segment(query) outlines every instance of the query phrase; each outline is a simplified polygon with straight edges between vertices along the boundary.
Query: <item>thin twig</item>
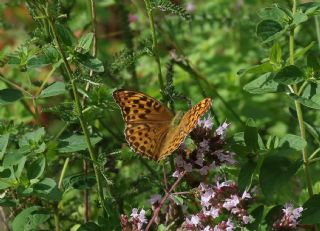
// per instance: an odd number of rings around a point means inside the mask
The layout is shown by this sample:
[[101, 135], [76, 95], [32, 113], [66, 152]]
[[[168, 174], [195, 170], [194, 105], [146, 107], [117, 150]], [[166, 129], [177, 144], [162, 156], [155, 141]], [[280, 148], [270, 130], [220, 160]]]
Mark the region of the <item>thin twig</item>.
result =
[[185, 176], [186, 172], [183, 172], [176, 181], [171, 187], [168, 192], [167, 191], [164, 197], [163, 197], [158, 206], [155, 210], [154, 209], [153, 215], [146, 228], [145, 231], [148, 231], [153, 223], [157, 217], [162, 207], [170, 195], [172, 191], [176, 188], [179, 183], [183, 178]]

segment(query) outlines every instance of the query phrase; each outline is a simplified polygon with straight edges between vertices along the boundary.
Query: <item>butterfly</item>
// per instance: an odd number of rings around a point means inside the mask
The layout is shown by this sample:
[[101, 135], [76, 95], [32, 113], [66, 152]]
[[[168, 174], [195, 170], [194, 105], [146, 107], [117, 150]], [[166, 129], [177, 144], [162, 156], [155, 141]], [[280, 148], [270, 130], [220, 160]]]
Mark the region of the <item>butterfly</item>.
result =
[[184, 141], [187, 136], [196, 126], [200, 118], [208, 111], [211, 106], [211, 99], [207, 97], [194, 106], [182, 116], [180, 122], [176, 125], [174, 124], [175, 116], [166, 106], [157, 100], [140, 92], [129, 90], [120, 89], [113, 92], [113, 96], [116, 102], [120, 107], [125, 124], [125, 130], [124, 132], [126, 140], [130, 147], [136, 152], [143, 156], [159, 161], [164, 159], [179, 147]]

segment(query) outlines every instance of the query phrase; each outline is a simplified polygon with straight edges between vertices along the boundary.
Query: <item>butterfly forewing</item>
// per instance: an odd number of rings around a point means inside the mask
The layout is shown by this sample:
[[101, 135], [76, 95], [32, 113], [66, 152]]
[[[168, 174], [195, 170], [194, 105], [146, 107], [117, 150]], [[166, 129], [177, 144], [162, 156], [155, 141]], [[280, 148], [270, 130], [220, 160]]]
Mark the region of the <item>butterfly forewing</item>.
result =
[[184, 114], [178, 126], [170, 129], [162, 146], [161, 152], [159, 154], [158, 159], [160, 160], [171, 154], [174, 150], [176, 150], [185, 139], [188, 134], [195, 128], [197, 124], [199, 119], [208, 111], [211, 106], [211, 100], [210, 98], [206, 98], [201, 101]]
[[169, 109], [153, 98], [138, 92], [126, 90], [118, 90], [113, 93], [114, 98], [121, 109], [124, 120], [126, 125], [125, 132], [126, 139], [131, 148], [142, 155], [156, 160], [162, 143], [168, 132], [173, 115]]

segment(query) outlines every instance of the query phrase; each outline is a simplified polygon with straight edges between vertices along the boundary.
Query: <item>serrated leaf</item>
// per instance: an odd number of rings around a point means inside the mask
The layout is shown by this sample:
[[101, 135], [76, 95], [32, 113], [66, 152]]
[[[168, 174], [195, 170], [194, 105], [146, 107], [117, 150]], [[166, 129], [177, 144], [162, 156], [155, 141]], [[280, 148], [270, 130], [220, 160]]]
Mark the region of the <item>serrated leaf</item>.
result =
[[85, 54], [77, 53], [76, 57], [78, 62], [88, 69], [93, 71], [96, 72], [102, 72], [104, 71], [104, 67], [102, 62], [97, 58], [93, 57], [89, 54], [87, 53]]
[[[271, 41], [270, 38], [274, 39], [281, 35], [280, 33], [283, 29], [281, 25], [277, 22], [273, 20], [271, 20], [267, 19], [269, 20], [264, 20], [260, 22], [257, 26], [256, 32], [259, 38], [260, 37], [264, 42], [269, 41], [267, 42]], [[279, 36], [274, 36], [277, 35]]]
[[[83, 135], [72, 135], [68, 137], [60, 140], [58, 151], [62, 153], [68, 153], [73, 152], [82, 151], [87, 149], [87, 144]], [[92, 137], [90, 138], [92, 145], [93, 145], [97, 144], [102, 138], [100, 137]]]
[[12, 223], [12, 230], [15, 231], [28, 231], [37, 230], [38, 226], [48, 220], [50, 217], [49, 211], [45, 209], [38, 206], [34, 206], [25, 209], [16, 216]]
[[294, 84], [304, 81], [304, 74], [297, 66], [293, 65], [290, 65], [283, 68], [278, 72], [274, 78], [274, 82], [275, 81], [279, 83], [287, 85]]
[[299, 136], [291, 134], [286, 134], [285, 136], [280, 139], [279, 146], [283, 148], [290, 148], [299, 151], [303, 150], [303, 149], [307, 144], [307, 142]]
[[10, 104], [23, 98], [23, 95], [19, 90], [7, 88], [8, 89], [4, 89], [0, 90], [0, 106], [1, 106], [5, 105]]
[[273, 76], [272, 73], [267, 73], [263, 75], [262, 75], [250, 82], [246, 84], [243, 88], [246, 91], [252, 94], [262, 94], [269, 93], [280, 92], [284, 91], [283, 86], [273, 80]]
[[63, 94], [67, 91], [66, 90], [64, 82], [54, 82], [44, 89], [38, 97], [39, 98], [43, 98], [50, 97], [58, 95]]

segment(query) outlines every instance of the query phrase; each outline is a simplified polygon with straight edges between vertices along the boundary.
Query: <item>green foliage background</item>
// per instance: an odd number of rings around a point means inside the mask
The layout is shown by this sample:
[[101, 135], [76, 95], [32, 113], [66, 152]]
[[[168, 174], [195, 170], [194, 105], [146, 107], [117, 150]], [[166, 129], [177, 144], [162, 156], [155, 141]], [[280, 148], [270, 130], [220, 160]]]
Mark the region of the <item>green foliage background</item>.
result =
[[[292, 1], [226, 0], [208, 1], [151, 1], [158, 44], [154, 50], [148, 15], [143, 1], [105, 0], [96, 1], [96, 54], [92, 54], [93, 40], [90, 1], [24, 1], [14, 0], [0, 5], [0, 89], [0, 114], [1, 118], [0, 141], [0, 188], [4, 196], [0, 201], [7, 214], [13, 214], [12, 218], [7, 218], [8, 227], [18, 231], [34, 211], [38, 211], [24, 230], [31, 230], [40, 227], [44, 230], [57, 230], [56, 219], [60, 218], [62, 230], [88, 230], [92, 223], [80, 226], [86, 222], [83, 218], [85, 189], [89, 193], [90, 219], [100, 225], [102, 230], [119, 230], [119, 214], [130, 214], [132, 207], [149, 208], [148, 200], [152, 194], [163, 194], [162, 175], [162, 166], [155, 162], [144, 159], [133, 153], [125, 144], [123, 132], [124, 124], [117, 106], [112, 99], [112, 93], [115, 89], [124, 88], [139, 90], [158, 99], [163, 99], [177, 110], [188, 110], [187, 98], [194, 104], [205, 97], [213, 98], [212, 110], [216, 127], [225, 120], [231, 123], [228, 133], [228, 148], [237, 153], [238, 165], [220, 170], [227, 176], [238, 181], [239, 187], [258, 185], [257, 201], [252, 210], [260, 205], [265, 206], [264, 215], [274, 206], [290, 201], [302, 206], [311, 197], [302, 164], [301, 151], [305, 148], [311, 155], [319, 146], [320, 105], [319, 96], [319, 28], [316, 18], [320, 8], [318, 3], [301, 5], [301, 14], [289, 19], [280, 15], [291, 10]], [[71, 67], [72, 82], [61, 57], [50, 23], [46, 16], [51, 19]], [[296, 27], [294, 54], [297, 67], [289, 67], [289, 33], [291, 27]], [[301, 138], [294, 99], [301, 103], [306, 129], [306, 137]], [[313, 194], [319, 194], [319, 168], [315, 158], [309, 172], [313, 179]], [[88, 151], [88, 140], [79, 123], [80, 116], [85, 122], [91, 142], [97, 155], [94, 161]], [[99, 204], [99, 193], [96, 188], [95, 170], [101, 173], [101, 180], [105, 193], [105, 201]], [[165, 87], [161, 92], [155, 55], [159, 55]], [[302, 96], [288, 93], [285, 84], [297, 84], [302, 90]], [[268, 73], [277, 79], [266, 87], [254, 80], [268, 77]], [[74, 99], [73, 80], [76, 85], [76, 90], [83, 109], [80, 114]], [[306, 215], [306, 225], [319, 223], [310, 217], [320, 214], [316, 208], [312, 215]], [[185, 7], [192, 3], [195, 9], [188, 12]], [[260, 229], [265, 230], [266, 221], [262, 218]], [[110, 212], [103, 215], [101, 206]], [[170, 164], [165, 163], [166, 170], [171, 171]], [[91, 89], [86, 90], [87, 83]]]

